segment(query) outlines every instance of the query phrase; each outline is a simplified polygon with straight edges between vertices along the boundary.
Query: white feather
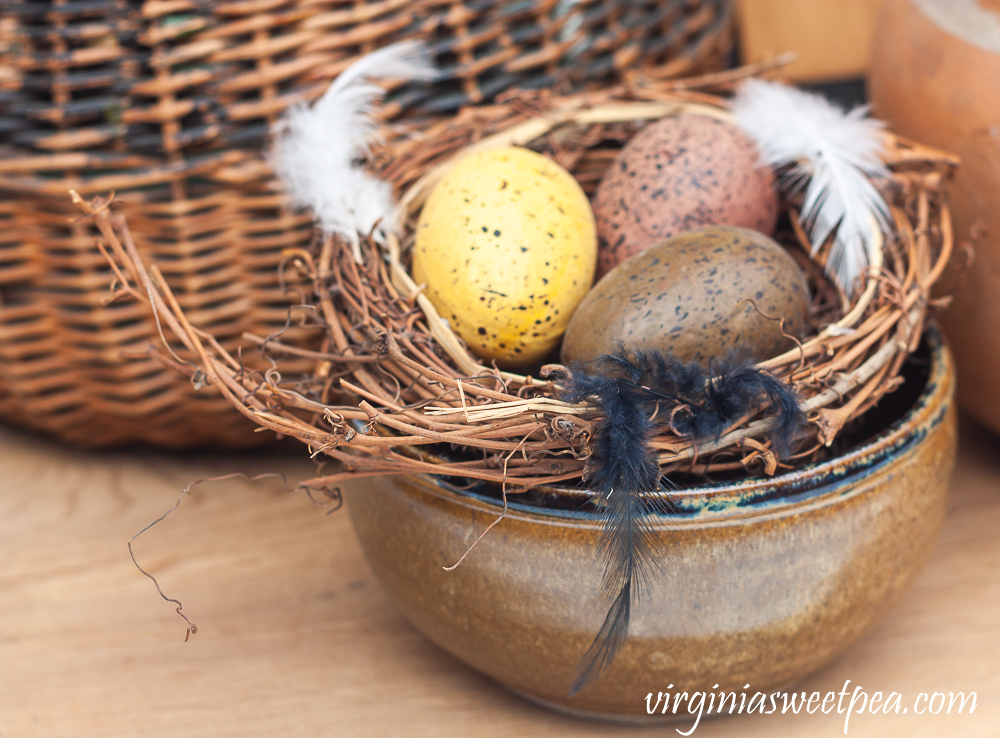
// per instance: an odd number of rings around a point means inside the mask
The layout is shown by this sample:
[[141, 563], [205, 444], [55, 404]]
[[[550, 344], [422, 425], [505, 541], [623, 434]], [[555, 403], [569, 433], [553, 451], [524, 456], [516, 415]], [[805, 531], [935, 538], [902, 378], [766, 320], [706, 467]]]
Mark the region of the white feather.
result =
[[375, 103], [384, 93], [383, 88], [371, 82], [372, 77], [413, 80], [432, 79], [438, 75], [423, 44], [413, 41], [404, 41], [367, 54], [343, 71], [312, 106], [302, 103], [292, 106], [275, 125], [273, 146], [269, 160], [295, 206], [311, 208], [323, 232], [338, 234], [353, 240], [360, 234], [367, 235], [377, 227], [383, 234], [399, 227], [391, 221], [394, 205], [390, 185], [376, 178], [365, 169], [363, 163], [376, 134], [376, 124], [372, 116]]
[[752, 79], [743, 84], [734, 99], [732, 108], [739, 125], [757, 144], [762, 161], [775, 167], [791, 166], [781, 183], [794, 195], [803, 192], [802, 219], [810, 233], [814, 254], [835, 230], [836, 234], [826, 268], [827, 272], [849, 296], [853, 294], [857, 279], [864, 273], [873, 257], [872, 250], [882, 246], [873, 229], [889, 230], [889, 208], [874, 183], [889, 176], [888, 169], [879, 157], [883, 145], [882, 122], [867, 117], [868, 107], [858, 107], [847, 114], [821, 97], [778, 83]]

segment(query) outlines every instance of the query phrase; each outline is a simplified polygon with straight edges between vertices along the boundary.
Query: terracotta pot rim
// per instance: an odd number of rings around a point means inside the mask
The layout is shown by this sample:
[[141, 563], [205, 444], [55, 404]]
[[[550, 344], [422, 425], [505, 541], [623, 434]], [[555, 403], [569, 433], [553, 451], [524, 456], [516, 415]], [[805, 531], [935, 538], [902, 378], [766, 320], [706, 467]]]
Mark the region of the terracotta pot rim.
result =
[[[873, 438], [841, 456], [779, 476], [688, 488], [671, 492], [669, 498], [679, 512], [657, 514], [658, 519], [665, 521], [705, 523], [712, 519], [784, 515], [792, 510], [801, 511], [802, 507], [825, 504], [831, 499], [842, 499], [864, 486], [861, 481], [897, 459], [927, 436], [928, 431], [944, 419], [953, 393], [954, 375], [953, 362], [940, 330], [932, 324], [923, 335], [930, 349], [930, 371], [924, 388], [910, 410]], [[503, 509], [500, 500], [456, 487], [431, 475], [423, 474], [408, 474], [403, 476], [429, 493], [456, 503], [497, 514]], [[599, 524], [601, 516], [593, 512], [517, 502], [516, 496], [508, 495], [508, 517], [538, 519], [545, 518], [547, 523], [563, 522], [568, 525]], [[546, 487], [545, 492], [557, 498], [582, 505], [587, 496], [586, 490], [560, 487]], [[665, 498], [665, 492], [655, 496]]]

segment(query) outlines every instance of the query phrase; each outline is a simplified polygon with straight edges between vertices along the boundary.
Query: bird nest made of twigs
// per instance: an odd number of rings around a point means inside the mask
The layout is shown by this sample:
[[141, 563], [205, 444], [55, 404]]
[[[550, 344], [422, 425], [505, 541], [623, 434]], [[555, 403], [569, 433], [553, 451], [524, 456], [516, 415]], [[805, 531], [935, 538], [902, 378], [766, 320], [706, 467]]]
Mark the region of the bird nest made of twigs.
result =
[[[536, 376], [520, 375], [482, 364], [451, 330], [407, 271], [415, 221], [427, 193], [457, 159], [472, 150], [511, 144], [526, 146], [554, 158], [591, 193], [623, 144], [647, 122], [682, 110], [727, 117], [727, 101], [702, 91], [733, 80], [722, 73], [691, 82], [562, 98], [539, 95], [468, 109], [423, 131], [389, 130], [372, 166], [397, 189], [404, 233], [382, 244], [361, 237], [353, 242], [318, 235], [311, 248], [287, 251], [283, 274], [290, 289], [300, 290], [301, 303], [288, 318], [324, 328], [323, 344], [306, 347], [283, 342], [282, 335], [246, 336], [246, 349], [262, 351], [273, 368], [263, 373], [246, 370], [241, 354], [229, 352], [208, 333], [191, 324], [158, 271], [141, 263], [125, 224], [100, 199], [79, 204], [96, 219], [116, 275], [116, 296], [129, 295], [149, 303], [163, 329], [162, 360], [222, 393], [244, 415], [262, 428], [302, 440], [314, 452], [340, 461], [337, 472], [309, 481], [315, 488], [362, 476], [407, 473], [428, 473], [498, 483], [511, 493], [556, 483], [585, 483], [598, 408], [563, 400], [562, 374], [543, 366]], [[792, 457], [778, 460], [767, 439], [772, 418], [761, 413], [740, 419], [716, 438], [696, 442], [663, 422], [650, 442], [663, 474], [683, 479], [715, 473], [769, 475], [822, 459], [842, 430], [899, 385], [902, 364], [918, 344], [933, 302], [930, 290], [946, 268], [953, 245], [952, 223], [942, 189], [956, 158], [886, 133], [883, 157], [891, 172], [891, 182], [880, 184], [890, 205], [893, 227], [860, 288], [851, 300], [822, 273], [828, 243], [814, 257], [794, 201], [783, 201], [784, 216], [776, 236], [807, 272], [812, 292], [811, 334], [793, 349], [756, 365], [794, 388], [810, 425]], [[281, 365], [292, 358], [315, 360], [315, 370], [309, 375], [284, 375]]]

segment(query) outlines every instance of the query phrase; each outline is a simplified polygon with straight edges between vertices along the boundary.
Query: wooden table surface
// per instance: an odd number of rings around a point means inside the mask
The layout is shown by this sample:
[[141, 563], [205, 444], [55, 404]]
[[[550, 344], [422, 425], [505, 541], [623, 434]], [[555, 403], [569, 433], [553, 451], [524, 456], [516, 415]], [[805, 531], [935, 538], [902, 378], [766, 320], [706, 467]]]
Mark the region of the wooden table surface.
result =
[[[395, 611], [366, 566], [345, 513], [327, 516], [302, 494], [287, 494], [274, 482], [226, 481], [198, 487], [173, 515], [136, 541], [137, 556], [201, 628], [186, 644], [183, 622], [130, 561], [126, 540], [170, 507], [185, 484], [200, 478], [232, 472], [285, 471], [293, 480], [308, 477], [313, 467], [303, 454], [181, 455], [147, 451], [86, 454], [8, 429], [0, 429], [0, 736], [185, 736], [541, 736], [675, 735], [674, 726], [632, 728], [580, 721], [543, 710], [511, 695], [426, 641]], [[848, 727], [851, 736], [998, 736], [1000, 726], [1000, 441], [971, 426], [963, 426], [961, 453], [945, 529], [929, 564], [886, 618], [844, 656], [797, 687], [808, 692], [840, 691], [848, 678], [869, 693], [899, 691], [906, 707], [921, 693], [977, 692], [974, 714], [855, 714]], [[843, 736], [844, 715], [755, 715], [702, 721], [693, 736]]]

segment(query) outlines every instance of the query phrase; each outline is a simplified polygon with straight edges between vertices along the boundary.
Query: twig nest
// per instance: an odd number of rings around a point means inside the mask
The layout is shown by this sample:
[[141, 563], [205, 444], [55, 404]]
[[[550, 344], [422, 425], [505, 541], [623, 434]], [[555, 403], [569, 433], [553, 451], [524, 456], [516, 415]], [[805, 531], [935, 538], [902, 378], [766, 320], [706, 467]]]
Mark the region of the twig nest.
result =
[[413, 253], [413, 279], [425, 283], [428, 297], [453, 330], [480, 359], [495, 360], [502, 367], [522, 367], [539, 360], [556, 347], [575, 308], [593, 284], [596, 256], [596, 236], [593, 216], [586, 195], [576, 180], [551, 159], [521, 147], [500, 147], [474, 153], [460, 160], [432, 191], [420, 214]]
[[737, 225], [772, 234], [777, 219], [778, 202], [773, 171], [767, 165], [760, 166], [756, 146], [735, 124], [711, 116], [683, 113], [650, 124], [632, 138], [621, 151], [599, 184], [592, 203], [597, 224], [599, 241], [598, 276], [605, 274], [618, 264], [652, 245], [685, 231], [712, 225]]
[[604, 277], [580, 304], [568, 326], [562, 346], [562, 363], [588, 362], [603, 354], [613, 353], [621, 342], [633, 349], [663, 351], [684, 360], [706, 361], [734, 350], [745, 351], [756, 361], [774, 356], [794, 346], [791, 336], [798, 338], [806, 333], [810, 298], [805, 275], [787, 251], [769, 237], [749, 229], [717, 225], [680, 234], [626, 260]]
[[[117, 233], [103, 202], [84, 208], [97, 223], [114, 264], [119, 294], [152, 302], [167, 334], [179, 339], [171, 348], [258, 425], [298, 439], [342, 464], [342, 470], [314, 481], [314, 490], [371, 474], [432, 473], [496, 483], [510, 494], [562, 482], [587, 484], [595, 429], [607, 417], [600, 406], [566, 401], [564, 375], [554, 382], [479, 365], [448, 326], [463, 326], [445, 306], [440, 313], [407, 267], [418, 236], [417, 214], [429, 185], [455, 166], [465, 146], [501, 146], [513, 141], [530, 143], [570, 164], [574, 176], [587, 187], [602, 177], [610, 161], [608, 146], [661, 104], [664, 116], [680, 108], [706, 110], [709, 98], [699, 93], [697, 103], [666, 93], [660, 102], [622, 100], [620, 91], [552, 102], [542, 113], [521, 104], [484, 108], [435, 127], [414, 140], [393, 127], [387, 128], [383, 175], [402, 190], [403, 238], [328, 240], [292, 260], [328, 329], [330, 350], [303, 349], [281, 334], [248, 336], [279, 369], [265, 376], [246, 370], [241, 356], [228, 353], [221, 341], [194, 327], [159, 271], [147, 272], [126, 228]], [[574, 317], [567, 343], [595, 353], [613, 351], [615, 335], [606, 326], [622, 321], [635, 338], [645, 336], [676, 358], [725, 354], [730, 345], [752, 344], [760, 360], [754, 369], [790, 386], [811, 422], [800, 439], [817, 445], [787, 461], [792, 468], [824, 458], [839, 432], [897, 386], [900, 369], [922, 334], [933, 285], [945, 270], [955, 242], [942, 181], [956, 163], [955, 157], [885, 134], [882, 156], [891, 174], [892, 239], [876, 255], [865, 288], [847, 303], [814, 265], [810, 329], [799, 347], [781, 336], [779, 321], [762, 317], [746, 298], [771, 317], [785, 317], [785, 332], [794, 336], [806, 326], [806, 285], [788, 255], [763, 236], [727, 229], [761, 248], [753, 259], [722, 240], [694, 255], [696, 233], [683, 239], [693, 253], [680, 254], [663, 245], [622, 269], [625, 292], [595, 309], [608, 287], [603, 281]], [[699, 442], [678, 417], [656, 414], [651, 443], [661, 475], [674, 475], [679, 483], [716, 472], [739, 474], [777, 473], [768, 409], [710, 439]], [[788, 208], [789, 226], [779, 237], [809, 252], [813, 249], [796, 208]], [[465, 257], [416, 272], [419, 279], [457, 279], [450, 270], [464, 267]], [[283, 371], [300, 354], [317, 362], [312, 377]], [[452, 458], [418, 453], [432, 443], [461, 448]], [[692, 339], [683, 347], [671, 331], [678, 319], [686, 322]], [[772, 279], [762, 266], [784, 257], [785, 277]], [[483, 294], [464, 287], [467, 299], [484, 305]], [[547, 272], [521, 273], [522, 283], [535, 277], [552, 279]], [[759, 286], [749, 284], [750, 271], [760, 271]], [[714, 108], [725, 117], [727, 104], [720, 100]], [[499, 259], [489, 267], [499, 274], [505, 263]], [[728, 254], [736, 266], [718, 268]]]

